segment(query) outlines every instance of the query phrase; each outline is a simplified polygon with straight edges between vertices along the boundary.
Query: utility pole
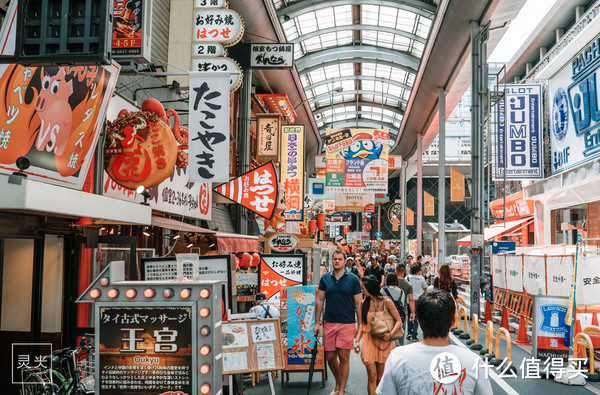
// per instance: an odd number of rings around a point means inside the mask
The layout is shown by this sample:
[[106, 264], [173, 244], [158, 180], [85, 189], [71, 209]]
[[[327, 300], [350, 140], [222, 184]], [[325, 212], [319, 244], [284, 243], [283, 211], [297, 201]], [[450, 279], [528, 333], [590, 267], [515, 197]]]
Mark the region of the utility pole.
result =
[[445, 120], [446, 116], [445, 105], [445, 90], [443, 87], [439, 87], [439, 96], [438, 100], [439, 116], [439, 136], [438, 134], [439, 146], [438, 173], [438, 267], [445, 262], [445, 205], [446, 201], [445, 188]]

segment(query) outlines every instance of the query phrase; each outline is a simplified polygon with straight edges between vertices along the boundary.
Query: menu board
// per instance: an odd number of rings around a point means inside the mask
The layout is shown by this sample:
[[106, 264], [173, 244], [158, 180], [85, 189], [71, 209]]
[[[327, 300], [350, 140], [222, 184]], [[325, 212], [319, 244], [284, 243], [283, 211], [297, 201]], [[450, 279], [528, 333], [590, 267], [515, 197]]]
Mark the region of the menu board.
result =
[[222, 330], [223, 374], [234, 374], [251, 372], [281, 370], [284, 368], [283, 352], [282, 347], [280, 322], [278, 318], [269, 319], [236, 321], [224, 322]]

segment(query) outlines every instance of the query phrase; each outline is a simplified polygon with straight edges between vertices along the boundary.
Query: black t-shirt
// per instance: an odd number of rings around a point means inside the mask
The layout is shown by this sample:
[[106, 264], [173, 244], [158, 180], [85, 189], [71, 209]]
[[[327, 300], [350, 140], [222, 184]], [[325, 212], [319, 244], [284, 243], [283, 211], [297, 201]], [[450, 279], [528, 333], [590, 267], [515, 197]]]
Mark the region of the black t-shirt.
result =
[[382, 278], [385, 274], [385, 272], [382, 266], [378, 265], [376, 268], [372, 267], [373, 266], [369, 267], [365, 270], [365, 275], [374, 275], [379, 283], [381, 283]]

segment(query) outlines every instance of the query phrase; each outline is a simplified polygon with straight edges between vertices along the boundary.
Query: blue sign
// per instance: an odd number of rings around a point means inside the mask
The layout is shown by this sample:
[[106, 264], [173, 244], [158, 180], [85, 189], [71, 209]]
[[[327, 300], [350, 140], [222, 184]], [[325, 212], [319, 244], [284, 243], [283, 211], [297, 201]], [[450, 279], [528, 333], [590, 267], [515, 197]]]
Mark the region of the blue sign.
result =
[[375, 234], [376, 239], [377, 238], [381, 238], [382, 237], [382, 233], [381, 231], [377, 231]]
[[494, 180], [504, 179], [504, 172], [507, 180], [544, 179], [543, 157], [542, 114], [542, 105], [543, 101], [541, 84], [508, 84], [505, 90], [505, 98], [497, 105], [498, 129], [496, 140], [496, 163], [494, 174]]
[[303, 365], [299, 367], [309, 367], [312, 354], [312, 350], [315, 345], [315, 340], [313, 332], [315, 321], [314, 315], [316, 302], [316, 286], [292, 286], [287, 288], [287, 365]]
[[544, 305], [540, 306], [540, 310], [542, 314], [542, 322], [540, 326], [539, 330], [546, 332], [550, 334], [564, 334], [567, 329], [566, 326], [565, 319], [567, 311], [567, 307], [562, 305], [549, 304], [551, 305]]
[[515, 242], [507, 241], [492, 241], [491, 244], [492, 250], [492, 254], [510, 253], [514, 253], [516, 249], [516, 244]]
[[312, 186], [312, 193], [316, 195], [323, 195], [324, 193], [324, 188], [325, 184], [323, 183], [314, 183]]

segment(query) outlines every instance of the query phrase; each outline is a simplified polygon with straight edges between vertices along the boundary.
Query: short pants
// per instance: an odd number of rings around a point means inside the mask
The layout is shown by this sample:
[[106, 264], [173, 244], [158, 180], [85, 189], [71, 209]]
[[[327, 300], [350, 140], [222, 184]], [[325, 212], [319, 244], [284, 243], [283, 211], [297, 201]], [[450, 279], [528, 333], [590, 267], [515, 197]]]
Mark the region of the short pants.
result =
[[325, 351], [334, 351], [337, 349], [353, 349], [354, 338], [356, 333], [356, 324], [354, 323], [345, 324], [341, 323], [324, 322], [324, 347]]

